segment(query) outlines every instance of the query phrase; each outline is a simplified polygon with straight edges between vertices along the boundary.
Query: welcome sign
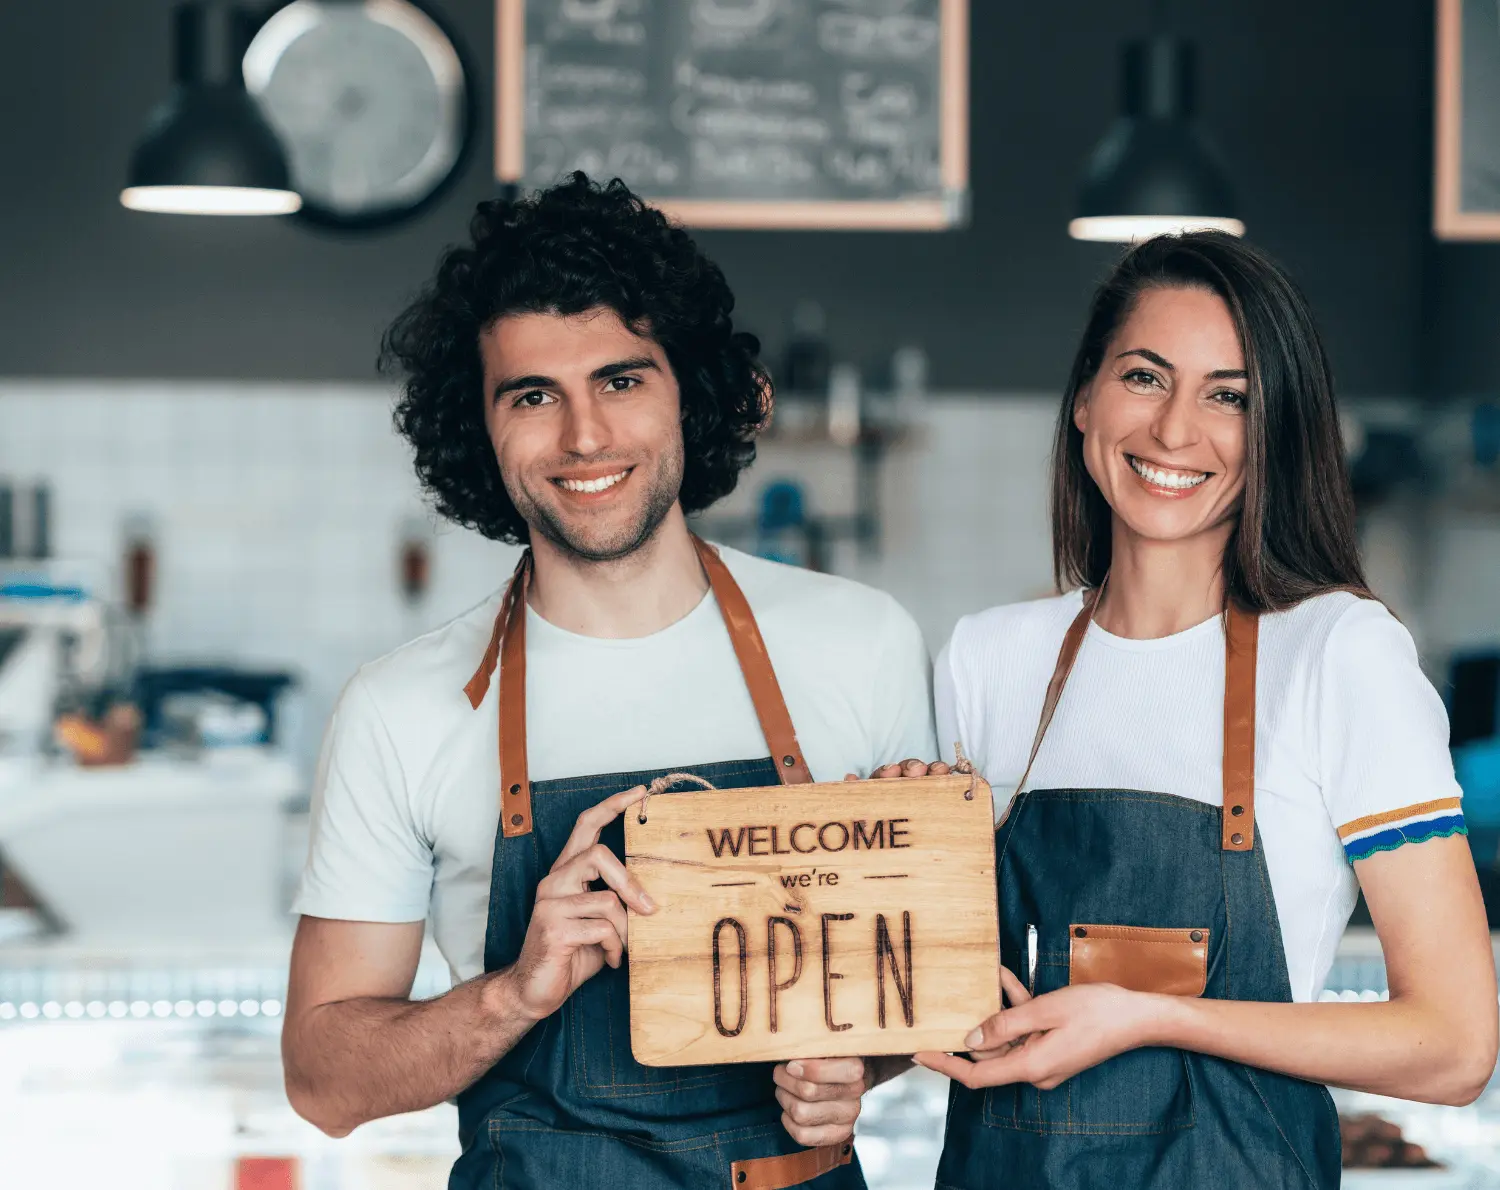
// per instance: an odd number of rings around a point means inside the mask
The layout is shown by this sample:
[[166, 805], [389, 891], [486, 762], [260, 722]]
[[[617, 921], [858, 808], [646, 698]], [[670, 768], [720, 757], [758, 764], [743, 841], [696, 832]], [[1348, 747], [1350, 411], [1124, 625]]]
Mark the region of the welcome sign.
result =
[[965, 1034], [1001, 1007], [991, 793], [983, 779], [957, 774], [951, 776], [669, 793], [651, 797], [640, 814], [626, 812], [626, 864], [661, 907], [651, 916], [629, 916], [631, 1041], [634, 1055], [644, 1065], [682, 1065], [962, 1049]]

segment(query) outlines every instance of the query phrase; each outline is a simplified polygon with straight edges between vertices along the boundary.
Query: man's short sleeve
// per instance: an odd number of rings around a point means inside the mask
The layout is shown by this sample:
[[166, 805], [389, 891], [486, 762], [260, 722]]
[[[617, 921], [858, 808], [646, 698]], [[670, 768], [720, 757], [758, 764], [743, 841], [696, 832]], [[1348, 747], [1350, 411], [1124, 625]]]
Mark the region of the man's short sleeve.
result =
[[433, 876], [432, 850], [415, 827], [404, 770], [387, 727], [361, 675], [353, 678], [340, 697], [325, 737], [313, 791], [309, 852], [293, 909], [298, 914], [331, 919], [395, 923], [423, 921], [427, 916]]
[[1381, 603], [1362, 599], [1339, 617], [1326, 642], [1320, 684], [1319, 778], [1326, 806], [1351, 863], [1410, 842], [1466, 831], [1448, 743], [1449, 727], [1443, 702], [1419, 667], [1415, 646], [1408, 631]]

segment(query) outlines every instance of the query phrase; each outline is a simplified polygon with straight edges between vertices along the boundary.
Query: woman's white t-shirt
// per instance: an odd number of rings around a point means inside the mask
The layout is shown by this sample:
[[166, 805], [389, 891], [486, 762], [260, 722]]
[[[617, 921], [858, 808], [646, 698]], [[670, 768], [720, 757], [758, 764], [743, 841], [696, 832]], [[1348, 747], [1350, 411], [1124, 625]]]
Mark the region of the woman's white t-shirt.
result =
[[[1312, 1001], [1321, 991], [1359, 891], [1351, 864], [1379, 851], [1464, 829], [1450, 753], [1445, 707], [1422, 672], [1411, 636], [1382, 604], [1341, 592], [1311, 598], [1289, 610], [1261, 615], [1257, 669], [1256, 816], [1280, 921], [1294, 1000]], [[1222, 802], [1224, 641], [1221, 617], [1216, 617], [1172, 636], [1144, 640], [1121, 638], [1091, 624], [1028, 781], [1027, 788], [1130, 788], [1175, 794], [1218, 805]], [[945, 753], [957, 743], [995, 789], [997, 815], [1007, 805], [1024, 770], [1062, 640], [1082, 605], [1079, 591], [1060, 597], [994, 608], [962, 619], [936, 662], [935, 690], [938, 742]]]
[[[310, 849], [293, 912], [322, 918], [399, 923], [427, 920], [456, 980], [481, 972], [499, 808], [497, 676], [477, 710], [463, 693], [488, 644], [501, 596], [500, 591], [469, 613], [363, 667], [343, 691], [328, 729], [314, 789]], [[690, 614], [661, 631], [636, 639], [600, 639], [567, 632], [527, 610], [527, 761], [532, 781], [763, 757], [769, 752], [716, 601], [710, 592]], [[834, 782], [891, 761], [934, 755], [929, 655], [917, 624], [890, 595], [837, 577], [801, 570], [721, 547], [721, 555], [752, 607], [813, 779]]]

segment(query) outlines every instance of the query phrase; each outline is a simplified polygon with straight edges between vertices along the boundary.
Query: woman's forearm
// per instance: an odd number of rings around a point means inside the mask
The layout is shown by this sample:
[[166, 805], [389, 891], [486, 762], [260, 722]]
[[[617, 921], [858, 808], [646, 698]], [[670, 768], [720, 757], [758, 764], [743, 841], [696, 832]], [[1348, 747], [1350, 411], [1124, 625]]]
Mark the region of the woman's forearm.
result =
[[1156, 1026], [1146, 1044], [1174, 1046], [1338, 1087], [1455, 1106], [1474, 1101], [1493, 1073], [1497, 1026], [1500, 1022], [1494, 1003], [1485, 1011], [1453, 1012], [1432, 1004], [1397, 1000], [1369, 1003], [1280, 1004], [1154, 996]]

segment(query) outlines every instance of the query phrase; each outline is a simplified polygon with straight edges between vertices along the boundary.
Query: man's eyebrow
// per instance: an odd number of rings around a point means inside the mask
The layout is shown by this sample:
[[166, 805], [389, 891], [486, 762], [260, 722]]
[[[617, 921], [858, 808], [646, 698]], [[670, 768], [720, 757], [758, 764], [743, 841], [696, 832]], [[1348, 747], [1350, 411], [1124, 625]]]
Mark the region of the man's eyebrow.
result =
[[647, 369], [660, 372], [659, 365], [647, 355], [624, 359], [601, 366], [590, 373], [589, 379], [596, 382], [610, 379], [626, 372]]
[[513, 391], [557, 387], [557, 382], [553, 378], [542, 375], [524, 375], [502, 381], [496, 385], [493, 394], [496, 398]]
[[1169, 371], [1175, 371], [1174, 365], [1157, 353], [1145, 348], [1137, 348], [1120, 352], [1115, 358], [1119, 359], [1129, 355], [1138, 355]]

